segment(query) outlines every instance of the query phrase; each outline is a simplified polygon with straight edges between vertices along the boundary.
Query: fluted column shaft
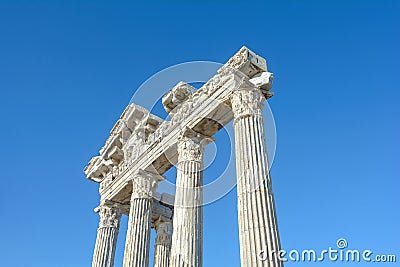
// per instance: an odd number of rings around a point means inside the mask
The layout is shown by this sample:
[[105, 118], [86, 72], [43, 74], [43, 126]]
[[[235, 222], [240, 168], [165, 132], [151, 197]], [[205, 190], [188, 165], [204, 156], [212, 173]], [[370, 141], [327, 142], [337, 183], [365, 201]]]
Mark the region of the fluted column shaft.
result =
[[141, 171], [132, 179], [133, 190], [131, 198], [129, 217], [124, 256], [123, 267], [147, 267], [149, 263], [150, 245], [151, 218], [152, 216], [152, 197], [157, 185], [157, 181], [152, 174]]
[[95, 247], [92, 263], [92, 267], [112, 267], [114, 264], [114, 259], [121, 217], [122, 213], [118, 207], [112, 205], [102, 204], [94, 210], [99, 213], [100, 217], [99, 227], [98, 229]]
[[171, 246], [172, 242], [172, 234], [173, 230], [172, 227], [172, 223], [169, 221], [161, 222], [156, 222], [156, 227], [155, 225], [156, 233], [156, 239], [154, 247], [154, 267], [169, 267], [170, 255]]
[[170, 267], [197, 267], [202, 266], [202, 222], [203, 218], [202, 201], [203, 203], [202, 193], [203, 177], [202, 179], [203, 159], [203, 146], [201, 143], [201, 139], [195, 136], [191, 137], [182, 136], [178, 142], [178, 161], [177, 166], [176, 193], [174, 206], [173, 229], [171, 254]]
[[[282, 262], [278, 260], [277, 256], [280, 249], [280, 243], [278, 231], [274, 200], [269, 170], [262, 112], [265, 99], [261, 92], [256, 88], [249, 87], [247, 88], [242, 88], [234, 92], [231, 98], [232, 108], [234, 115], [235, 146], [236, 150], [236, 160], [237, 182], [240, 247], [241, 266], [246, 267], [264, 266], [273, 267], [279, 267], [283, 266]], [[263, 261], [258, 257], [261, 250], [264, 253], [261, 258], [269, 258]]]

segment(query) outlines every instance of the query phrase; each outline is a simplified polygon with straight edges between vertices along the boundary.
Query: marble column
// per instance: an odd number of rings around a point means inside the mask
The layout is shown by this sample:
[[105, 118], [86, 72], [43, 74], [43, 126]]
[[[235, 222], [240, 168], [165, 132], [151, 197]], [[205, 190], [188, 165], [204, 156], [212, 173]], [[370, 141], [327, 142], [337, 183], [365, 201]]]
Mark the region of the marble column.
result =
[[197, 267], [202, 266], [202, 222], [203, 218], [202, 201], [202, 190], [203, 180], [202, 176], [203, 164], [203, 154], [204, 150], [201, 137], [188, 130], [179, 138], [178, 145], [178, 162], [176, 166], [177, 170], [176, 189], [174, 208], [172, 244], [171, 252], [170, 267]]
[[98, 229], [95, 247], [92, 263], [92, 267], [112, 267], [114, 264], [114, 258], [121, 217], [122, 214], [120, 209], [116, 205], [104, 203], [94, 210], [99, 213], [100, 217], [99, 227]]
[[156, 221], [155, 223], [156, 235], [156, 239], [154, 247], [154, 267], [169, 267], [170, 253], [172, 241], [172, 234], [173, 230], [172, 226], [172, 222], [168, 221]]
[[160, 175], [151, 173], [144, 171], [139, 171], [132, 181], [132, 186], [133, 190], [131, 196], [129, 217], [124, 256], [123, 267], [145, 267], [149, 265], [150, 243], [150, 237], [152, 213], [152, 197], [156, 189]]
[[277, 256], [280, 249], [280, 241], [278, 231], [274, 200], [267, 156], [267, 152], [262, 113], [265, 98], [259, 89], [246, 84], [241, 88], [235, 91], [231, 97], [231, 101], [234, 119], [237, 183], [240, 250], [241, 266], [246, 267], [264, 266], [273, 267], [279, 267], [284, 266], [282, 262], [278, 260]]

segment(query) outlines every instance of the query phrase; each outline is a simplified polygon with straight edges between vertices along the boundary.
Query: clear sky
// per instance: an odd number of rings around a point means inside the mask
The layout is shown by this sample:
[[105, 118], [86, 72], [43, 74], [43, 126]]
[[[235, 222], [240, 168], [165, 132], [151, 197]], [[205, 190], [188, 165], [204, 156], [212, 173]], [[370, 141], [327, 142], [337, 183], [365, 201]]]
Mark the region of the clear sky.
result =
[[[398, 266], [400, 260], [399, 167], [399, 96], [400, 3], [396, 1], [303, 1], [248, 2], [158, 3], [147, 4], [128, 1], [0, 1], [0, 63], [1, 169], [0, 202], [2, 206], [0, 218], [0, 266], [43, 267], [90, 266], [99, 216], [93, 212], [99, 201], [97, 184], [85, 179], [83, 168], [102, 146], [110, 130], [137, 88], [152, 75], [172, 65], [193, 60], [206, 60], [224, 63], [244, 44], [267, 59], [269, 70], [275, 73], [274, 88], [275, 95], [269, 102], [277, 126], [277, 150], [271, 172], [273, 181], [282, 247], [286, 249], [325, 249], [336, 246], [336, 239], [346, 238], [351, 249], [368, 249], [381, 254], [397, 254], [398, 263], [371, 263], [370, 266]], [[236, 201], [236, 189], [204, 209], [204, 266], [239, 266], [239, 254]], [[116, 266], [122, 266], [123, 251], [127, 220], [123, 218], [116, 258]], [[364, 263], [290, 263], [285, 266], [364, 266]]]

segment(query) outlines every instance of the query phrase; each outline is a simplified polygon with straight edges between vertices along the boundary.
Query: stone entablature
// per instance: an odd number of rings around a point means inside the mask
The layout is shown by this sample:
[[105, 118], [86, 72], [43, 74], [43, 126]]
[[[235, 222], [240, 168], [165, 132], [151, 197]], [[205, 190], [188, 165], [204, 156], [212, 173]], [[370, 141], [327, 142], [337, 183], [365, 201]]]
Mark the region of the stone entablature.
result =
[[[268, 163], [262, 111], [265, 100], [273, 96], [271, 91], [273, 76], [267, 69], [266, 60], [243, 46], [215, 75], [198, 90], [183, 81], [174, 86], [161, 100], [171, 119], [163, 120], [152, 114], [147, 110], [135, 104], [128, 105], [113, 128], [99, 155], [92, 158], [84, 170], [87, 178], [100, 184], [101, 203], [117, 203], [117, 205], [100, 206], [101, 222], [96, 244], [93, 266], [111, 266], [114, 253], [120, 215], [125, 214], [129, 216], [128, 228], [124, 258], [124, 267], [147, 266], [149, 260], [150, 228], [156, 228], [157, 234], [154, 266], [172, 267], [185, 266], [198, 267], [202, 266], [203, 170], [203, 155], [206, 145], [213, 141], [213, 135], [233, 119], [234, 121], [239, 218], [240, 252], [242, 266], [258, 266], [283, 267], [283, 263], [274, 258], [264, 262], [257, 260], [257, 249], [262, 249], [266, 246], [269, 250], [279, 251], [280, 245], [275, 208]], [[166, 178], [162, 176], [173, 165], [177, 165], [177, 184], [175, 202], [173, 196], [156, 192], [158, 183]]]
[[[184, 126], [206, 136], [211, 136], [234, 118], [230, 107], [229, 99], [235, 89], [246, 84], [260, 89], [268, 97], [273, 96], [270, 91], [273, 75], [267, 71], [266, 61], [244, 47], [217, 72], [217, 74], [199, 89], [195, 91], [193, 87], [182, 82], [178, 83], [171, 91], [164, 96], [163, 103], [166, 109], [172, 116], [171, 121], [163, 121], [157, 117], [148, 113], [145, 109], [134, 104], [128, 106], [115, 126], [100, 153], [102, 158], [98, 159], [94, 158], [85, 169], [88, 178], [97, 182], [102, 180], [104, 175], [111, 172], [109, 159], [111, 147], [119, 147], [125, 156], [115, 173], [117, 174], [113, 179], [100, 189], [101, 195], [117, 201], [127, 200], [126, 196], [120, 193], [126, 190], [130, 178], [136, 169], [143, 169], [162, 174], [177, 162], [177, 137]], [[142, 125], [148, 124], [146, 118], [152, 118], [152, 131], [144, 132]], [[130, 144], [125, 135], [131, 136], [132, 140], [136, 140], [129, 150]], [[133, 160], [124, 159], [129, 154]]]
[[129, 104], [126, 108], [110, 132], [111, 134], [100, 151], [100, 155], [93, 158], [86, 167], [84, 171], [88, 179], [101, 183], [104, 182], [100, 189], [105, 188], [108, 184], [130, 165], [146, 150], [147, 140], [150, 134], [154, 133], [158, 126], [162, 124], [163, 120], [152, 114], [144, 108], [134, 104]]

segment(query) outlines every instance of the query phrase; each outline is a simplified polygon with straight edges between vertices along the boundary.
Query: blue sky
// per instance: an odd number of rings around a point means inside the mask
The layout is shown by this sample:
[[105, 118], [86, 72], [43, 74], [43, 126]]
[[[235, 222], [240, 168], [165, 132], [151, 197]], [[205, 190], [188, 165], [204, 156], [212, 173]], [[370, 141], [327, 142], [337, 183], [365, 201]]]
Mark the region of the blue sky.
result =
[[[264, 1], [260, 2], [148, 3], [89, 1], [0, 1], [0, 56], [1, 167], [0, 199], [2, 206], [0, 225], [0, 256], [3, 266], [90, 266], [99, 216], [93, 210], [98, 204], [99, 197], [96, 184], [86, 180], [82, 170], [91, 157], [97, 154], [113, 125], [137, 88], [150, 76], [171, 65], [194, 60], [207, 60], [224, 63], [244, 44], [266, 58], [270, 70], [275, 73], [273, 92], [277, 93], [269, 102], [277, 126], [277, 150], [271, 172], [273, 181], [282, 246], [286, 250], [305, 248], [319, 250], [335, 247], [337, 238], [346, 238], [351, 249], [369, 249], [378, 254], [396, 254], [399, 262], [400, 252], [399, 179], [399, 89], [398, 73], [400, 37], [399, 3], [395, 1]], [[204, 209], [204, 266], [239, 266], [236, 194], [235, 190]], [[123, 218], [115, 266], [121, 266], [127, 219]], [[365, 266], [359, 263], [289, 263], [285, 266]], [[397, 266], [393, 264], [371, 263], [370, 266]]]

